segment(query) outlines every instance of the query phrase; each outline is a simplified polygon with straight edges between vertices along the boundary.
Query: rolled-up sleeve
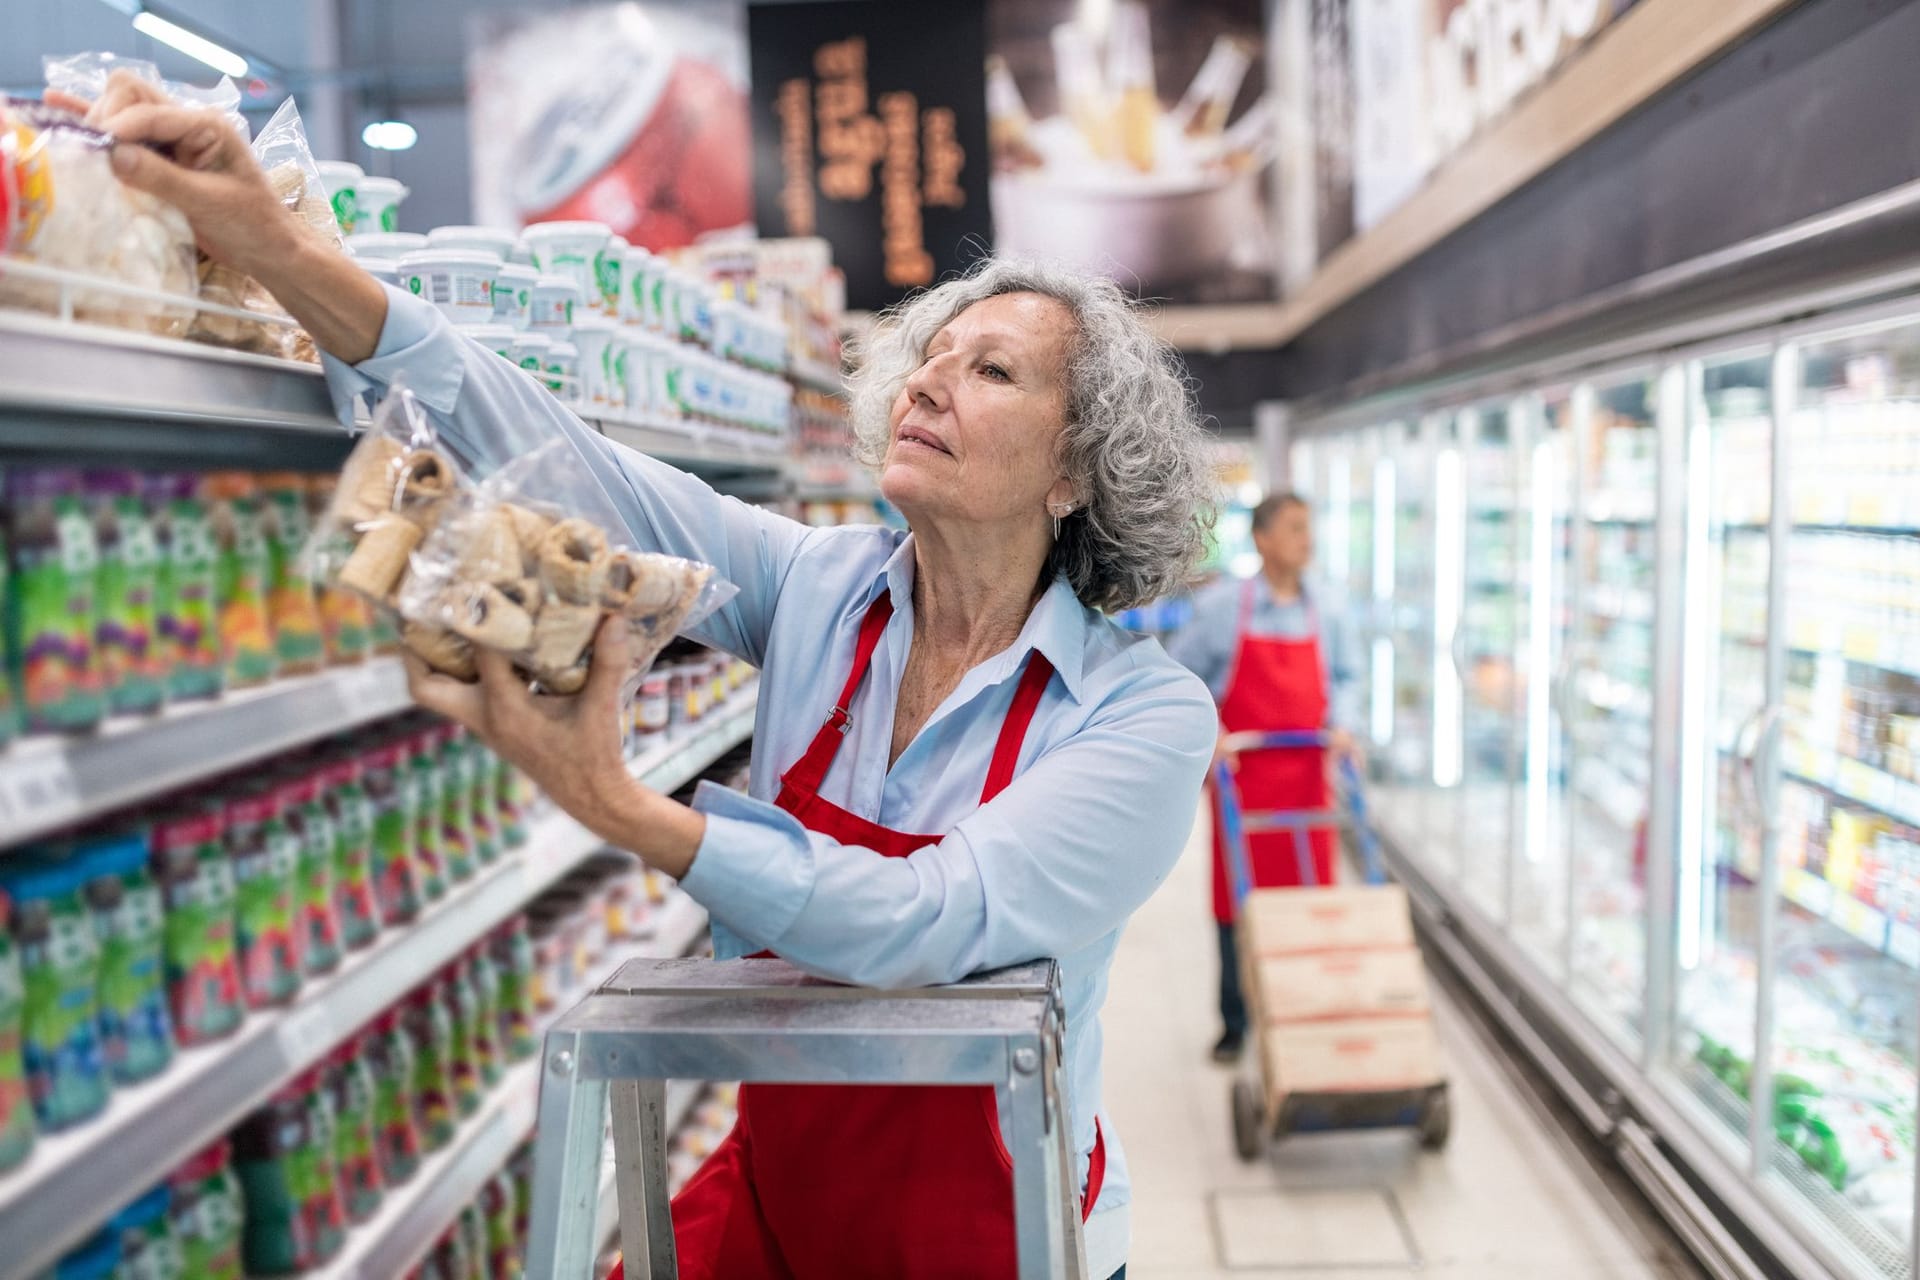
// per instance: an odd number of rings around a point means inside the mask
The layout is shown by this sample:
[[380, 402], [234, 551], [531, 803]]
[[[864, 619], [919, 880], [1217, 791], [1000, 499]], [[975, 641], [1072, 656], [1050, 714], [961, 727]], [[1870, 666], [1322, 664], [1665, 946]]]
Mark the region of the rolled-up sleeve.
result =
[[565, 407], [540, 382], [458, 331], [430, 303], [387, 285], [389, 312], [373, 356], [354, 366], [323, 356], [323, 366], [337, 410], [348, 421], [357, 396], [375, 397], [404, 384], [430, 412], [453, 450], [484, 474], [557, 439], [568, 439], [638, 548], [708, 563], [740, 592], [735, 599], [690, 633], [698, 640], [763, 666], [766, 641], [780, 589], [809, 531], [796, 522], [719, 494], [697, 477], [611, 441]]
[[1196, 680], [1162, 665], [1136, 689], [1110, 699], [1077, 731], [1039, 758], [999, 796], [959, 822], [944, 839], [902, 859], [810, 832], [777, 807], [704, 784], [694, 803], [708, 818], [707, 833], [683, 885], [731, 933], [823, 978], [867, 986], [897, 988], [952, 982], [981, 970], [1078, 951], [1119, 927], [1162, 883], [1185, 845], [1215, 737], [1215, 708]]

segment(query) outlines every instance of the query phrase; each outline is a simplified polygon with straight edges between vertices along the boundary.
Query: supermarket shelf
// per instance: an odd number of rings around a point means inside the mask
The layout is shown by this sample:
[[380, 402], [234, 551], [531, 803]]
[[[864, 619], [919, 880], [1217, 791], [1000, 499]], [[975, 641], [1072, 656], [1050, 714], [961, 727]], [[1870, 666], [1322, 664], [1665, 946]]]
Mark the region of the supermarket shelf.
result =
[[400, 662], [384, 657], [359, 666], [334, 668], [311, 676], [288, 678], [258, 689], [234, 692], [212, 702], [181, 703], [151, 717], [116, 717], [91, 734], [31, 736], [0, 752], [0, 828], [7, 843], [30, 839], [403, 710], [411, 705]]
[[[181, 1053], [173, 1065], [153, 1081], [115, 1092], [104, 1114], [67, 1132], [41, 1137], [27, 1163], [0, 1180], [0, 1279], [35, 1274], [97, 1226], [99, 1221], [146, 1190], [154, 1178], [215, 1138], [289, 1080], [564, 875], [603, 843], [564, 814], [553, 813], [534, 823], [525, 846], [452, 891], [413, 925], [382, 936], [372, 947], [349, 956], [337, 973], [311, 984], [290, 1009], [251, 1015], [232, 1038]], [[750, 688], [694, 728], [652, 748], [632, 764], [635, 774], [659, 791], [675, 790], [750, 734], [758, 689]], [[668, 941], [705, 926], [702, 915], [679, 920]], [[398, 1274], [398, 1270], [364, 1272], [370, 1278]]]
[[1850, 625], [1828, 618], [1809, 618], [1796, 621], [1789, 631], [1787, 642], [1791, 650], [1815, 656], [1839, 656], [1847, 661], [1877, 668], [1883, 671], [1920, 678], [1920, 637], [1908, 635], [1904, 629], [1897, 626]]
[[709, 432], [701, 427], [654, 416], [590, 419], [609, 439], [680, 467], [704, 475], [747, 473], [784, 474], [790, 461], [782, 443], [755, 448]]
[[1920, 783], [1914, 783], [1832, 751], [1790, 742], [1783, 748], [1784, 774], [1792, 780], [1821, 788], [1854, 803], [1905, 824], [1920, 827]]
[[839, 369], [821, 362], [795, 359], [791, 362], [788, 371], [788, 377], [798, 385], [830, 395], [845, 395], [847, 386]]
[[129, 458], [222, 459], [224, 465], [333, 466], [344, 456], [350, 439], [336, 420], [318, 367], [178, 340], [56, 320], [27, 312], [0, 313], [0, 449]]

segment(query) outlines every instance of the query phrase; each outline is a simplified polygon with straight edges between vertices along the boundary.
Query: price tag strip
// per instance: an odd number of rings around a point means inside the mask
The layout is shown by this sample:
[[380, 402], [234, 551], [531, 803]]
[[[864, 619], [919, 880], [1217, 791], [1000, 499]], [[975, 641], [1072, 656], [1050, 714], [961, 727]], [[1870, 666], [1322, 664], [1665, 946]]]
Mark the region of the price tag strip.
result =
[[0, 757], [0, 830], [37, 832], [52, 829], [81, 816], [83, 800], [71, 763], [63, 749], [41, 750], [28, 748]]

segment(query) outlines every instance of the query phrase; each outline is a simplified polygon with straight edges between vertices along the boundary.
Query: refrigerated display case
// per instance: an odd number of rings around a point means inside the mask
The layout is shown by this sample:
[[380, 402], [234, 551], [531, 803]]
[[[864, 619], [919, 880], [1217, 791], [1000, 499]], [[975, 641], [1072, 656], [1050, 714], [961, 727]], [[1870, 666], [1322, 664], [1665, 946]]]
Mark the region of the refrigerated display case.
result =
[[1793, 323], [1698, 334], [1684, 347], [1649, 334], [1642, 354], [1616, 341], [1601, 362], [1572, 351], [1535, 366], [1313, 410], [1296, 405], [1292, 422], [1321, 469], [1344, 459], [1348, 580], [1360, 558], [1353, 508], [1358, 476], [1371, 472], [1372, 705], [1374, 812], [1430, 941], [1487, 997], [1587, 1118], [1705, 1255], [1768, 1260], [1751, 1274], [1906, 1280], [1916, 1277], [1914, 1153], [1920, 1053], [1920, 299], [1866, 311], [1782, 309]]

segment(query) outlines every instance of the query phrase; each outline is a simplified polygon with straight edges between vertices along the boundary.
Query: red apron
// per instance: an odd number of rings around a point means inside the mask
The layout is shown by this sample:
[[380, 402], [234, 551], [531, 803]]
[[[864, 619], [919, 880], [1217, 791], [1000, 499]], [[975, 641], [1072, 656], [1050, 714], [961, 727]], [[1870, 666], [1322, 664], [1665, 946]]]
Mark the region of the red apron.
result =
[[[1016, 1275], [1011, 1159], [1000, 1135], [994, 1089], [985, 1086], [753, 1085], [742, 1087], [737, 1125], [674, 1201], [672, 1212], [682, 1278], [693, 1280], [973, 1280]], [[871, 606], [862, 623], [851, 674], [831, 714], [803, 756], [785, 774], [776, 804], [813, 832], [892, 857], [905, 857], [943, 838], [888, 829], [825, 801], [818, 793], [851, 722], [848, 712], [893, 609], [884, 593]], [[1025, 735], [1053, 668], [1036, 650], [1026, 665], [997, 741], [980, 802], [988, 803], [1011, 782]], [[1097, 1127], [1082, 1215], [1090, 1211], [1104, 1176], [1104, 1144]]]
[[[1328, 702], [1318, 638], [1317, 616], [1310, 601], [1306, 602], [1308, 633], [1303, 639], [1260, 637], [1249, 634], [1259, 580], [1247, 581], [1239, 616], [1236, 654], [1219, 712], [1224, 732], [1314, 730], [1324, 728]], [[1328, 805], [1328, 791], [1324, 752], [1305, 750], [1275, 750], [1246, 756], [1238, 760], [1235, 775], [1242, 810], [1317, 809]], [[1283, 831], [1249, 835], [1248, 846], [1252, 886], [1262, 888], [1298, 886], [1301, 882], [1292, 833]], [[1213, 904], [1216, 921], [1231, 924], [1234, 914], [1217, 797], [1213, 796]], [[1334, 844], [1331, 830], [1310, 832], [1312, 861], [1318, 884], [1332, 885]]]

